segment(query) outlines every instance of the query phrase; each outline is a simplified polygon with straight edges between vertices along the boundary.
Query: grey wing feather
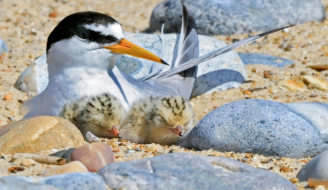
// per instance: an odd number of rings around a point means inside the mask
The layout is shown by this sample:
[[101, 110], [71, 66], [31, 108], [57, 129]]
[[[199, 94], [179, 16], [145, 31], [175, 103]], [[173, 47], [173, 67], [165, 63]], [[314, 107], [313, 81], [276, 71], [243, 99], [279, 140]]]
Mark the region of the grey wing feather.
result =
[[157, 80], [161, 78], [165, 78], [169, 77], [186, 70], [195, 66], [203, 62], [235, 49], [238, 47], [245, 45], [254, 41], [259, 38], [289, 27], [294, 26], [292, 25], [288, 26], [271, 30], [248, 38], [237, 42], [219, 49], [212, 52], [191, 60], [183, 64], [169, 70], [161, 73], [157, 75], [150, 79], [148, 80]]
[[[199, 55], [199, 45], [198, 36], [196, 30], [196, 25], [194, 19], [188, 14], [187, 10], [184, 5], [182, 5], [183, 9], [183, 15], [182, 24], [179, 41], [178, 52], [176, 60], [171, 66], [171, 69], [183, 65], [188, 61], [198, 57]], [[154, 82], [159, 85], [165, 86], [169, 86], [176, 89], [183, 98], [189, 100], [194, 86], [195, 79], [197, 72], [197, 66], [192, 67], [180, 72], [173, 76], [166, 77], [153, 81]]]

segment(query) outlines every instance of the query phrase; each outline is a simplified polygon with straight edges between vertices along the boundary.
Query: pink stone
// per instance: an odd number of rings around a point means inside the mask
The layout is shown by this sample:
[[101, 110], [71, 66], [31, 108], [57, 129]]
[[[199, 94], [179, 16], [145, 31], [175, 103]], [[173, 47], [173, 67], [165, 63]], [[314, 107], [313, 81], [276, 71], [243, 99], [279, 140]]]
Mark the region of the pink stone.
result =
[[106, 143], [100, 142], [96, 142], [75, 149], [72, 153], [71, 156], [71, 160], [74, 161], [79, 161], [85, 165], [90, 172], [96, 172], [103, 167], [114, 162], [114, 158], [111, 146], [107, 145]]

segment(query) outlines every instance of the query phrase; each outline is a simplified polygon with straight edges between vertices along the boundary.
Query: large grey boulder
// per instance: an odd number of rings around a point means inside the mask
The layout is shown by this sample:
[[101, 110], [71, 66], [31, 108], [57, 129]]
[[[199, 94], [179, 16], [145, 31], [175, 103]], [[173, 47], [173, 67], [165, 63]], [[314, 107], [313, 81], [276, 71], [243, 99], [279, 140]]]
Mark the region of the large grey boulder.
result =
[[200, 190], [198, 189], [207, 190], [218, 189], [222, 190], [231, 189], [245, 189], [260, 190], [264, 189], [268, 190], [272, 189], [289, 190], [297, 189], [294, 185], [286, 179], [274, 173], [252, 167], [248, 165], [232, 159], [223, 157], [218, 157], [200, 156], [195, 154], [177, 153], [173, 153], [135, 161], [113, 163], [104, 167], [98, 171], [98, 174], [103, 177], [107, 185], [113, 189], [140, 190], [151, 190], [155, 189], [160, 190]]
[[[236, 52], [232, 51], [212, 59], [200, 64], [198, 68], [197, 76], [192, 96], [196, 96], [201, 94], [208, 93], [219, 90], [226, 90], [226, 89], [239, 87], [241, 83], [243, 83], [246, 77], [246, 71], [242, 62]], [[44, 54], [29, 66], [21, 75], [16, 82], [14, 86], [21, 91], [37, 94], [43, 91], [46, 87], [48, 83], [48, 74], [46, 58], [46, 54]], [[134, 34], [125, 32], [124, 34], [126, 39], [148, 50], [157, 55], [162, 54], [162, 42], [164, 39], [166, 50], [166, 55], [170, 55], [164, 60], [172, 61], [176, 56], [173, 52], [177, 49], [178, 35], [174, 34], [166, 34], [162, 36], [153, 34]], [[116, 65], [119, 69], [137, 79], [139, 79], [150, 73], [154, 64], [159, 64], [146, 60], [125, 55], [117, 60]], [[200, 56], [225, 46], [227, 45], [215, 38], [199, 35], [200, 52]]]
[[310, 161], [298, 172], [297, 177], [301, 183], [303, 181], [308, 181], [309, 178], [313, 178], [321, 180], [328, 180], [328, 150], [327, 150], [322, 153], [314, 158]]
[[260, 154], [268, 156], [275, 156], [296, 158], [300, 158], [310, 156], [314, 156], [328, 149], [328, 105], [323, 103], [295, 103], [285, 104], [272, 101], [255, 99], [232, 102], [222, 106], [214, 110], [208, 114], [187, 134], [179, 140], [178, 144], [184, 147], [191, 148], [195, 148], [199, 150], [212, 149], [222, 151], [246, 152]]
[[208, 35], [217, 35], [219, 34], [228, 35], [240, 33], [247, 33], [255, 31], [264, 31], [293, 24], [294, 25], [312, 21], [322, 21], [325, 17], [325, 9], [320, 0], [247, 0], [179, 0], [167, 0], [157, 5], [153, 11], [151, 17], [149, 30], [152, 31], [160, 30], [164, 22], [165, 26], [164, 32], [176, 32], [180, 31], [182, 14], [181, 1], [186, 6], [190, 15], [195, 19], [198, 33]]
[[90, 173], [69, 173], [65, 174], [46, 177], [30, 177], [12, 176], [0, 177], [0, 189], [2, 190], [7, 188], [9, 190], [15, 189], [16, 190], [42, 190], [46, 189], [53, 190], [91, 190], [89, 189], [105, 190], [107, 189], [105, 184], [102, 178], [96, 174]]

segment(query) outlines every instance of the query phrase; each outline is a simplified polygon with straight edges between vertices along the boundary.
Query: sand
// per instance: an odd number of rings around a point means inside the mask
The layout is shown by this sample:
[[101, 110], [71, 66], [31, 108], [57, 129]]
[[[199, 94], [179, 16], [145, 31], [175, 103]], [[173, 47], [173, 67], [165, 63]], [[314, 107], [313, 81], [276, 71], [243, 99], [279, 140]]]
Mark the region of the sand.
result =
[[[19, 108], [23, 102], [31, 98], [29, 94], [18, 91], [13, 86], [18, 77], [34, 59], [45, 52], [46, 38], [59, 21], [69, 14], [79, 11], [96, 11], [108, 14], [121, 23], [123, 30], [136, 33], [144, 31], [148, 26], [152, 9], [162, 0], [118, 0], [96, 1], [87, 0], [83, 2], [64, 0], [45, 1], [39, 0], [28, 0], [20, 1], [0, 0], [0, 36], [8, 45], [10, 52], [0, 57], [0, 126], [23, 118], [19, 113]], [[301, 81], [301, 73], [306, 73], [322, 80], [328, 82], [328, 71], [318, 72], [306, 67], [310, 65], [328, 64], [328, 42], [327, 37], [328, 19], [320, 23], [315, 22], [298, 25], [284, 31], [278, 32], [244, 47], [238, 48], [236, 52], [243, 52], [262, 53], [290, 59], [295, 61], [292, 67], [279, 68], [261, 65], [246, 66], [248, 83], [244, 83], [238, 88], [199, 96], [192, 99], [195, 112], [200, 119], [214, 109], [227, 103], [248, 98], [252, 98], [272, 100], [279, 102], [319, 102], [328, 103], [328, 93], [323, 91], [305, 88], [304, 92], [291, 92], [276, 85], [280, 80], [287, 79]], [[301, 167], [312, 158], [293, 159], [289, 158], [267, 157], [260, 155], [228, 152], [226, 153], [210, 150], [201, 151], [189, 150], [176, 146], [164, 146], [152, 144], [148, 145], [142, 145], [126, 142], [118, 142], [116, 138], [112, 140], [102, 139], [114, 147], [116, 161], [125, 161], [164, 154], [171, 152], [188, 152], [202, 155], [223, 156], [243, 161], [252, 166], [268, 170], [289, 179], [294, 179]], [[7, 172], [8, 168], [19, 163], [10, 162], [10, 155], [3, 155], [6, 159], [0, 159], [0, 176], [12, 175], [33, 176], [40, 176], [44, 170], [55, 166], [50, 166], [38, 163], [34, 166], [26, 167], [25, 171], [14, 173]], [[227, 36], [213, 36], [230, 45], [233, 39], [242, 39], [249, 36], [246, 34]], [[271, 79], [264, 77], [263, 72], [268, 70], [273, 73]], [[13, 100], [9, 101], [2, 99], [7, 94], [13, 95]], [[295, 183], [299, 189], [303, 189], [306, 183]], [[325, 6], [328, 7], [328, 0], [322, 0]], [[140, 152], [133, 149], [140, 148]], [[247, 90], [254, 92], [250, 93], [245, 92]]]

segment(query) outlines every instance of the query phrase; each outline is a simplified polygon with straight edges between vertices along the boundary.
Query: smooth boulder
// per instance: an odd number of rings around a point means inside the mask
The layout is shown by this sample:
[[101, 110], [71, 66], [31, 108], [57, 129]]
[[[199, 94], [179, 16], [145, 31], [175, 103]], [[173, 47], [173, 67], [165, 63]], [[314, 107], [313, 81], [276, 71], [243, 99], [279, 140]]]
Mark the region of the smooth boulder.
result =
[[[232, 51], [220, 56], [209, 60], [203, 63], [199, 64], [198, 69], [197, 76], [192, 94], [192, 97], [202, 94], [239, 87], [241, 83], [243, 83], [246, 77], [246, 71], [242, 62], [236, 52]], [[162, 41], [164, 41], [165, 53], [163, 59], [169, 63], [177, 57], [173, 52], [177, 50], [177, 44], [179, 35], [175, 34], [166, 34], [162, 36], [154, 34], [137, 34], [124, 32], [125, 38], [130, 41], [148, 50], [157, 55], [162, 55]], [[33, 94], [39, 94], [45, 89], [49, 81], [48, 76], [46, 57], [46, 53], [31, 64], [21, 75], [17, 80], [14, 86], [18, 89], [25, 92], [29, 92]], [[160, 64], [146, 60], [125, 55], [117, 59], [116, 65], [119, 69], [137, 79], [139, 79], [149, 74], [154, 66]], [[199, 35], [200, 49], [200, 56], [225, 46], [227, 45], [215, 38]]]
[[178, 144], [187, 148], [194, 148], [199, 150], [212, 149], [222, 151], [246, 152], [260, 154], [268, 156], [274, 156], [296, 158], [300, 158], [310, 156], [314, 156], [328, 149], [328, 105], [323, 103], [295, 103], [285, 104], [267, 100], [253, 99], [237, 101], [222, 106], [214, 110], [208, 114], [187, 134], [179, 140]]
[[251, 189], [255, 190], [270, 189], [292, 190], [297, 188], [291, 182], [276, 174], [252, 167], [248, 165], [232, 159], [223, 157], [218, 157], [200, 156], [195, 154], [177, 153], [172, 153], [145, 159], [126, 162], [119, 162], [108, 165], [101, 169], [97, 174], [102, 176], [107, 185], [114, 189], [139, 190], [156, 189], [161, 190], [168, 189], [172, 190], [185, 189], [192, 190], [200, 189], [204, 190], [211, 189]]
[[311, 160], [304, 166], [303, 165], [302, 169], [298, 172], [297, 177], [300, 182], [304, 181], [308, 181], [308, 179], [313, 178], [321, 180], [325, 180], [328, 181], [328, 149]]
[[323, 21], [325, 18], [325, 8], [320, 0], [287, 0], [277, 0], [273, 1], [269, 0], [250, 0], [248, 1], [232, 0], [227, 1], [223, 0], [197, 0], [167, 0], [157, 5], [154, 9], [151, 16], [150, 25], [148, 31], [152, 32], [157, 30], [160, 31], [163, 23], [165, 23], [164, 32], [179, 32], [181, 27], [182, 10], [181, 5], [182, 1], [186, 7], [190, 15], [195, 19], [198, 33], [206, 35], [229, 35], [241, 33], [248, 33], [258, 31], [265, 31], [280, 27], [291, 25], [297, 25], [305, 22], [318, 21]]
[[38, 153], [44, 151], [48, 151], [52, 149], [66, 149], [70, 148], [83, 146], [85, 144], [84, 139], [81, 133], [78, 128], [68, 121], [58, 117], [46, 116], [38, 116], [31, 118], [25, 119], [9, 124], [0, 127], [0, 152], [5, 154], [24, 153]]
[[91, 173], [70, 173], [68, 174], [56, 175], [54, 176], [37, 178], [39, 177], [30, 177], [12, 176], [0, 177], [0, 189], [4, 189], [27, 190], [42, 190], [46, 189], [53, 190], [88, 190], [92, 189], [103, 190], [107, 190], [106, 185], [101, 177], [95, 174]]

